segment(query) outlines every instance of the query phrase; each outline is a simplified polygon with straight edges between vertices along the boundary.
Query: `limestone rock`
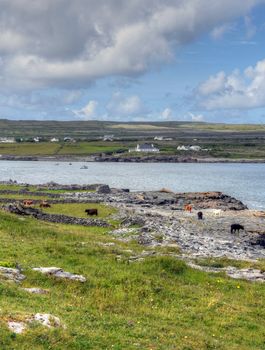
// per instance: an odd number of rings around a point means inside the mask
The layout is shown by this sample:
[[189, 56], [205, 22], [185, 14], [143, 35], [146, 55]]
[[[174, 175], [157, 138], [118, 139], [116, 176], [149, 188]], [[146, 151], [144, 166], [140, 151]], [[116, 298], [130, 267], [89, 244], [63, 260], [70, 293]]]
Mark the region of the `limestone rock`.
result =
[[23, 333], [23, 332], [26, 328], [26, 323], [24, 322], [9, 321], [8, 324], [8, 328], [14, 333], [19, 334]]
[[49, 292], [49, 291], [44, 289], [38, 288], [23, 288], [23, 290], [29, 293], [34, 294], [48, 294]]
[[19, 270], [14, 268], [10, 268], [2, 267], [0, 265], [0, 279], [1, 277], [7, 280], [13, 281], [18, 283], [22, 281], [26, 278]]
[[97, 193], [106, 194], [112, 193], [111, 192], [111, 190], [109, 186], [107, 185], [100, 185], [97, 189]]
[[84, 276], [70, 273], [71, 272], [67, 272], [60, 268], [56, 267], [40, 267], [38, 268], [33, 268], [34, 271], [38, 271], [43, 274], [53, 276], [57, 278], [67, 279], [82, 282], [86, 282], [86, 278]]
[[50, 328], [54, 327], [57, 328], [61, 326], [61, 322], [59, 318], [50, 314], [44, 314], [38, 313], [34, 315], [33, 318], [29, 320], [29, 322], [33, 322], [34, 321], [38, 322], [44, 326]]

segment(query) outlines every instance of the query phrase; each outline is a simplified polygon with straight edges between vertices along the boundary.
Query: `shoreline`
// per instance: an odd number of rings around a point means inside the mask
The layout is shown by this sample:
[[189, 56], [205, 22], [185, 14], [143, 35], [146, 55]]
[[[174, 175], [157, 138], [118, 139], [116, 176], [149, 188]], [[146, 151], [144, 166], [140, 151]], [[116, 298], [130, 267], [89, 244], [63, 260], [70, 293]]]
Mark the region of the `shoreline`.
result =
[[[25, 188], [21, 191], [10, 191], [24, 194], [25, 198], [31, 198], [32, 207], [27, 205], [20, 199], [3, 198], [2, 209], [7, 212], [22, 216], [31, 216], [37, 220], [60, 224], [71, 224], [85, 226], [109, 227], [109, 235], [119, 241], [126, 242], [137, 241], [141, 246], [151, 248], [177, 246], [183, 257], [187, 256], [191, 259], [204, 258], [226, 258], [238, 260], [253, 260], [264, 259], [265, 233], [263, 226], [265, 211], [249, 210], [247, 206], [239, 200], [221, 192], [173, 192], [163, 189], [159, 191], [146, 191], [132, 192], [128, 189], [111, 188], [107, 185], [100, 184], [86, 185], [90, 192], [75, 192], [85, 187], [73, 185], [66, 186], [54, 183], [41, 184], [35, 193]], [[46, 190], [58, 190], [64, 189], [63, 193], [52, 194], [46, 192], [47, 201], [51, 207], [58, 205], [88, 205], [93, 203], [94, 209], [99, 204], [115, 208], [116, 212], [111, 216], [111, 220], [116, 220], [120, 223], [118, 227], [112, 227], [111, 222], [100, 219], [77, 217], [62, 213], [53, 213], [39, 208], [43, 198], [30, 197], [37, 194], [43, 195]], [[242, 230], [236, 234], [231, 234], [231, 225], [236, 223], [242, 225]], [[254, 274], [250, 271], [247, 278], [251, 279], [256, 278], [264, 280], [264, 276]], [[204, 216], [198, 221], [198, 210]], [[185, 207], [192, 204], [192, 210], [188, 211]], [[142, 256], [135, 258], [141, 260]], [[2, 194], [8, 191], [4, 190]]]
[[167, 156], [157, 157], [151, 156], [123, 158], [122, 157], [108, 156], [101, 157], [97, 156], [58, 156], [10, 156], [0, 155], [0, 161], [34, 161], [69, 162], [78, 162], [115, 163], [198, 163], [202, 164], [213, 163], [233, 163], [239, 164], [244, 163], [257, 164], [261, 164], [265, 163], [265, 159], [239, 159], [217, 158], [207, 158], [185, 157]]

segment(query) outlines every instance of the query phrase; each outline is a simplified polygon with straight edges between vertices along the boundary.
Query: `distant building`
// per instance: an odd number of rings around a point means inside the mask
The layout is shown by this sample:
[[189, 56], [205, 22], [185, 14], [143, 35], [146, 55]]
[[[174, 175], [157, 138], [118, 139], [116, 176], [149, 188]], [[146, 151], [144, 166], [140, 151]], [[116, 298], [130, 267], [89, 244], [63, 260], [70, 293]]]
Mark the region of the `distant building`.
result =
[[54, 137], [55, 138], [51, 138], [50, 141], [51, 142], [59, 142], [59, 139]]
[[159, 141], [163, 141], [164, 137], [163, 139], [163, 136], [158, 136], [154, 137], [154, 140]]
[[77, 141], [73, 138], [71, 137], [64, 137], [63, 141], [64, 139], [64, 142], [72, 142], [73, 143]]
[[114, 135], [104, 135], [103, 140], [104, 141], [113, 141], [114, 139]]
[[182, 146], [178, 146], [177, 149], [177, 150], [182, 151], [192, 151], [196, 152], [203, 151], [210, 151], [210, 149], [206, 149], [199, 147], [201, 146], [195, 145], [188, 146], [180, 145]]
[[152, 153], [158, 153], [161, 151], [157, 148], [153, 146], [155, 145], [151, 144], [141, 144], [143, 145], [137, 144], [136, 148], [130, 149], [129, 152], [135, 152]]
[[188, 146], [180, 145], [182, 146], [179, 146], [178, 145], [177, 150], [182, 151], [189, 151], [189, 146]]
[[0, 143], [15, 143], [16, 142], [14, 137], [0, 137]]
[[154, 140], [159, 141], [172, 141], [173, 139], [174, 138], [160, 136], [156, 136], [155, 138], [154, 136]]
[[201, 147], [196, 145], [192, 146], [191, 146], [188, 148], [192, 151], [197, 151], [195, 152], [201, 151]]

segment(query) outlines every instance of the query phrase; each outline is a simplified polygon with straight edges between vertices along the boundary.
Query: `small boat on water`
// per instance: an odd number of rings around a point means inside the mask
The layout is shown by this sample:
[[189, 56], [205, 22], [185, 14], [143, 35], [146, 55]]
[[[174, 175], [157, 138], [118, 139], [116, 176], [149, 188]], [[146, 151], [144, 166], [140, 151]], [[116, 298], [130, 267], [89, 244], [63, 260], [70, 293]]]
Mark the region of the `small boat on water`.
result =
[[88, 169], [88, 167], [84, 165], [79, 169]]

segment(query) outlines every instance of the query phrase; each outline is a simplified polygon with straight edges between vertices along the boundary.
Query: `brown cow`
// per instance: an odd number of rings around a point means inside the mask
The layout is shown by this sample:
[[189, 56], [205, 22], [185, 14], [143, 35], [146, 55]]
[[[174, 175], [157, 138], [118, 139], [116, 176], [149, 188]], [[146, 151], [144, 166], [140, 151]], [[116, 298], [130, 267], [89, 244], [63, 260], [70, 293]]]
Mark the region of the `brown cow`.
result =
[[95, 215], [96, 217], [98, 214], [98, 209], [87, 209], [84, 211], [88, 214], [87, 215], [91, 216]]
[[24, 200], [23, 203], [24, 206], [29, 206], [33, 205], [33, 201], [31, 200]]
[[192, 205], [188, 204], [184, 206], [184, 210], [190, 212], [191, 214], [192, 209]]
[[42, 201], [40, 204], [40, 208], [49, 208], [52, 206], [46, 201]]

